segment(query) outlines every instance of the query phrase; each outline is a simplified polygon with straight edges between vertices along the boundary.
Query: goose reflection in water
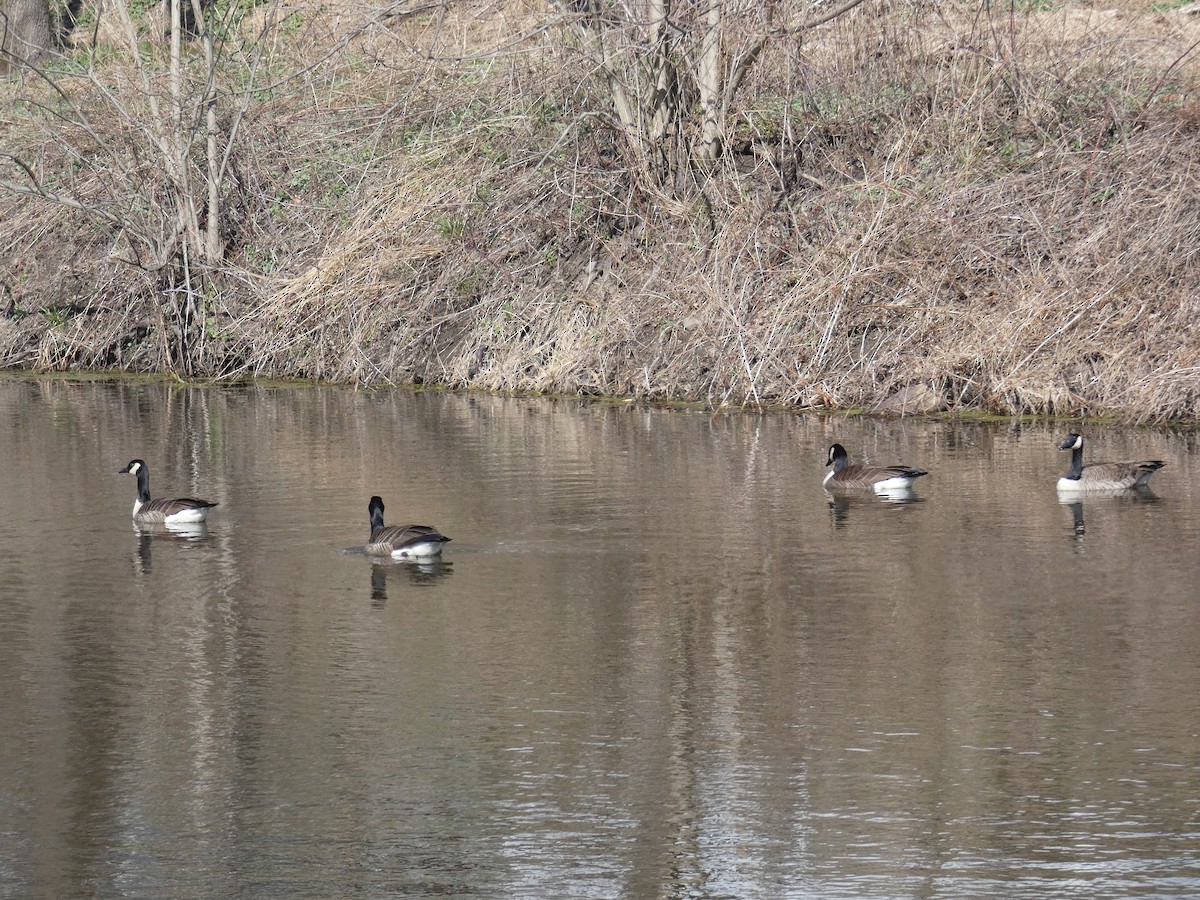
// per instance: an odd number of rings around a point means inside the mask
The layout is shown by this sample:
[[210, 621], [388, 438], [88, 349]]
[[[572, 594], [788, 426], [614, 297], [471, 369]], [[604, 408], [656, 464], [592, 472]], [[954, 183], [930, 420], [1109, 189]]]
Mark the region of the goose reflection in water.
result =
[[1060, 498], [1060, 502], [1070, 510], [1073, 522], [1073, 532], [1076, 537], [1082, 537], [1086, 531], [1083, 512], [1083, 502], [1077, 499], [1073, 500], [1068, 500], [1064, 498]]
[[[1110, 505], [1123, 503], [1132, 504], [1155, 504], [1160, 502], [1160, 498], [1148, 486], [1139, 486], [1120, 491], [1091, 493], [1087, 495], [1087, 504]], [[1086, 532], [1084, 513], [1084, 500], [1078, 492], [1058, 491], [1058, 502], [1071, 512], [1073, 535], [1078, 539], [1083, 537]]]
[[134, 567], [137, 574], [148, 574], [152, 569], [152, 544], [154, 540], [179, 541], [202, 541], [209, 536], [208, 525], [204, 522], [181, 523], [133, 524], [133, 530], [137, 539], [136, 555]]
[[439, 557], [425, 559], [392, 563], [372, 562], [370, 581], [371, 590], [370, 595], [373, 604], [380, 605], [388, 599], [387, 586], [389, 577], [405, 577], [411, 585], [429, 586], [452, 574], [453, 563], [444, 561]]
[[900, 506], [924, 502], [924, 498], [918, 496], [912, 488], [899, 488], [877, 489], [871, 493], [848, 494], [843, 492], [835, 492], [825, 491], [834, 526], [843, 527], [849, 520], [849, 511], [853, 505], [862, 508]]

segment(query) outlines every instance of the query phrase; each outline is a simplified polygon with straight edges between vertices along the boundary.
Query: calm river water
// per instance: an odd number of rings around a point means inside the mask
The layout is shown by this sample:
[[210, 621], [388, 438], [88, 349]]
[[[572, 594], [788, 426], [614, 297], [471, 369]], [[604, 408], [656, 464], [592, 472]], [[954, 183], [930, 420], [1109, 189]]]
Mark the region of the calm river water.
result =
[[[145, 383], [6, 378], [0, 392], [0, 897], [102, 897], [951, 898], [1200, 896], [1200, 460], [1194, 434], [1089, 428], [1089, 458], [1162, 457], [1153, 495], [1088, 499], [1061, 506], [1053, 485], [1067, 464], [1061, 425], [888, 422], [788, 415], [720, 415], [596, 403], [268, 386], [204, 389]], [[929, 468], [907, 505], [866, 497], [832, 504], [821, 488], [827, 446], [836, 439], [857, 459]], [[129, 519], [136, 484], [116, 471], [136, 456], [149, 463], [154, 496], [195, 495], [220, 502], [204, 535], [138, 534]], [[375, 564], [362, 555], [370, 495], [383, 495], [389, 522], [429, 522], [452, 537], [441, 565]]]

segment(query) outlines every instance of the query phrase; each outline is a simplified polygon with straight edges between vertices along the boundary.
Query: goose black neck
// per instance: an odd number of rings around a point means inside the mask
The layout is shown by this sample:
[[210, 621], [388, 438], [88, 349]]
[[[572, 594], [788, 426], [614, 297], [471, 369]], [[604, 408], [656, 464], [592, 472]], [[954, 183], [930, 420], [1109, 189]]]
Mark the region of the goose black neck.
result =
[[1083, 449], [1078, 443], [1071, 449], [1071, 464], [1069, 469], [1064, 477], [1073, 480], [1080, 480], [1083, 468]]
[[148, 471], [144, 464], [137, 468], [136, 474], [138, 486], [138, 499], [143, 504], [150, 501], [151, 497], [149, 489], [149, 476]]
[[370, 526], [372, 534], [384, 527], [384, 505], [382, 501], [379, 497], [372, 497], [369, 506]]

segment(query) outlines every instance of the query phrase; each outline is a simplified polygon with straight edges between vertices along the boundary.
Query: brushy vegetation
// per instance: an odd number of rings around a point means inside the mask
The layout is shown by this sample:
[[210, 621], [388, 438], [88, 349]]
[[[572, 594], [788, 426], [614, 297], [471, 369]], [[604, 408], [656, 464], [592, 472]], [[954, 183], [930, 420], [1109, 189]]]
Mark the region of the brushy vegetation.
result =
[[[205, 292], [192, 374], [226, 378], [281, 376], [370, 383], [391, 382], [820, 408], [977, 409], [1010, 414], [1113, 415], [1136, 421], [1197, 418], [1200, 393], [1200, 109], [1196, 65], [1200, 18], [1170, 4], [936, 4], [869, 2], [799, 42], [773, 43], [742, 88], [726, 153], [716, 167], [669, 191], [642, 178], [569, 36], [541, 6], [372, 19], [353, 7], [292, 7], [261, 63], [274, 80], [260, 79], [233, 143], [224, 207], [225, 262]], [[163, 312], [161, 277], [112, 257], [120, 234], [77, 209], [10, 193], [0, 201], [0, 365], [43, 368], [171, 369], [177, 331]], [[44, 84], [12, 78], [3, 83], [0, 151], [25, 153], [55, 121], [27, 99], [53, 104]], [[43, 170], [69, 172], [75, 191], [102, 196], [114, 178], [111, 165], [69, 158], [52, 146], [39, 160]], [[121, 57], [81, 43], [100, 78], [121, 82]], [[72, 100], [102, 117], [102, 98], [81, 78]], [[102, 134], [109, 147], [134, 147], [127, 134]], [[249, 69], [229, 68], [226, 91]]]

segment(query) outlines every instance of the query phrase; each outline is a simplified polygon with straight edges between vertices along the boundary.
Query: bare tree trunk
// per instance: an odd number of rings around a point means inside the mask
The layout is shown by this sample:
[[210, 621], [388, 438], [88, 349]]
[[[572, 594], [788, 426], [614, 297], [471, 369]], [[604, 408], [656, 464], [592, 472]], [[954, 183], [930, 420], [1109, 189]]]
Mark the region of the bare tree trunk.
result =
[[698, 161], [709, 162], [716, 160], [721, 151], [723, 122], [719, 119], [722, 112], [720, 98], [722, 93], [721, 56], [723, 13], [723, 0], [709, 0], [705, 16], [705, 26], [697, 69], [697, 86], [699, 94], [701, 122], [700, 133], [695, 146], [695, 155]]
[[53, 35], [50, 10], [47, 0], [0, 0], [0, 73], [25, 63], [35, 63], [52, 47]]
[[639, 105], [649, 115], [642, 125], [642, 133], [646, 135], [652, 154], [652, 167], [672, 180], [675, 173], [675, 161], [671, 145], [677, 133], [680, 105], [678, 73], [675, 66], [675, 55], [669, 19], [671, 12], [670, 0], [650, 0], [650, 35], [649, 82], [652, 94]]
[[217, 112], [217, 99], [215, 79], [216, 67], [215, 50], [212, 35], [204, 20], [203, 0], [190, 0], [190, 33], [201, 38], [206, 70], [210, 74], [200, 103], [205, 110], [206, 153], [207, 161], [207, 199], [205, 221], [203, 254], [205, 263], [211, 266], [219, 262], [223, 254], [223, 245], [220, 228], [220, 199], [221, 161], [218, 145], [219, 132]]
[[189, 146], [191, 141], [190, 126], [185, 130], [184, 117], [182, 39], [183, 0], [171, 0], [170, 69], [170, 122], [172, 157], [172, 176], [176, 192], [179, 230], [187, 247], [194, 249], [201, 246], [197, 211], [188, 168]]

